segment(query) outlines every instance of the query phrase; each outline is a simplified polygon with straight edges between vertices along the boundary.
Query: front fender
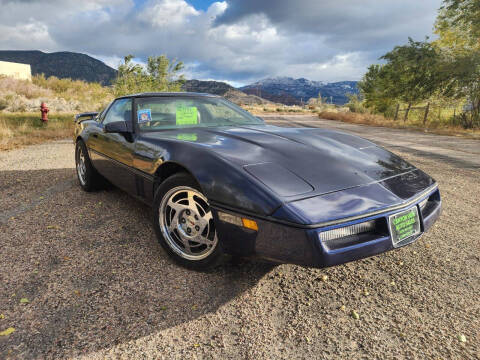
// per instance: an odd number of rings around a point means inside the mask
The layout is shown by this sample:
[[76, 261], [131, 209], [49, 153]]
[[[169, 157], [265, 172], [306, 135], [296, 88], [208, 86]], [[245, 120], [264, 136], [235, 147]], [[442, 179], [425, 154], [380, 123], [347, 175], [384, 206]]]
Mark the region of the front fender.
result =
[[230, 162], [201, 144], [178, 141], [164, 142], [161, 147], [154, 144], [146, 144], [139, 140], [134, 161], [136, 167], [154, 176], [160, 167], [168, 163], [174, 163], [186, 169], [196, 180], [212, 206], [226, 208], [253, 215], [271, 215], [281, 204], [281, 200], [264, 185], [246, 172], [241, 165]]
[[224, 207], [247, 213], [262, 215], [270, 215], [281, 205], [281, 201], [267, 188], [261, 183], [249, 175], [242, 167], [232, 163], [213, 152], [196, 150], [193, 157], [191, 151], [184, 151], [176, 152], [169, 160], [176, 162], [186, 168], [196, 179], [212, 206], [216, 206]]

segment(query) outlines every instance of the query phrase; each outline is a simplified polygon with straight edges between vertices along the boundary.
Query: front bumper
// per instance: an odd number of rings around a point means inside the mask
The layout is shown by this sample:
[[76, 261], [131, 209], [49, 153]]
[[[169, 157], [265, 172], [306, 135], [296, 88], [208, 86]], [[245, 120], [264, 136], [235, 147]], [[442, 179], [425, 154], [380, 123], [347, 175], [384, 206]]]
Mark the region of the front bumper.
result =
[[[441, 213], [441, 202], [439, 190], [435, 189], [405, 206], [391, 211], [377, 212], [373, 215], [367, 214], [363, 217], [343, 222], [337, 222], [333, 225], [321, 226], [312, 228], [298, 227], [261, 219], [255, 219], [258, 225], [258, 232], [240, 227], [220, 220], [218, 216], [218, 210], [214, 211], [218, 235], [226, 252], [236, 255], [245, 256], [255, 256], [281, 263], [290, 263], [314, 267], [328, 267], [368, 257], [394, 249], [388, 222], [389, 216], [413, 207], [418, 207], [422, 233], [401, 244], [403, 246], [415, 241], [433, 225]], [[332, 242], [327, 243], [320, 241], [319, 233], [372, 220], [384, 226], [381, 231], [375, 231], [368, 236], [364, 236], [355, 243], [336, 244], [332, 247]]]

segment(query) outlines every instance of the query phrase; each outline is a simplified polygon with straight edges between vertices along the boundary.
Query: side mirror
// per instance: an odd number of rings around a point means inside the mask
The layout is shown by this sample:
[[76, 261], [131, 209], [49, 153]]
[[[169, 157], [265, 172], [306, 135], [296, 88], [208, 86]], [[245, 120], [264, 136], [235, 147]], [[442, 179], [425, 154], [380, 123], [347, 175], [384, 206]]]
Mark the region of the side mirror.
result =
[[124, 121], [114, 121], [116, 122], [112, 122], [105, 124], [104, 128], [104, 132], [109, 133], [129, 133], [128, 127], [126, 122]]

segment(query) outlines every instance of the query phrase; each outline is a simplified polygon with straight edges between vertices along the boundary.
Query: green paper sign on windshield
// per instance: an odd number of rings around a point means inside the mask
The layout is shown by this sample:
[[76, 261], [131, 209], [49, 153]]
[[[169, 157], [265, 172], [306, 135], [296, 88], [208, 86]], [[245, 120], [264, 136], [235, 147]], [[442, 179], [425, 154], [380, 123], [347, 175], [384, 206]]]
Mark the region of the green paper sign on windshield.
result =
[[179, 125], [193, 125], [198, 124], [197, 108], [195, 107], [180, 107], [176, 108], [176, 124]]

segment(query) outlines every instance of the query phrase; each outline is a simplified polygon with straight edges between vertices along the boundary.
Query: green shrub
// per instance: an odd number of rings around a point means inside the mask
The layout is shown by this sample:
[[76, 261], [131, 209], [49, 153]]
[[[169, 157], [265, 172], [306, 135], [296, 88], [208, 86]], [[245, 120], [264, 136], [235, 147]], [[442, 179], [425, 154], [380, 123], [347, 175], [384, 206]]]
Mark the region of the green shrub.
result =
[[362, 113], [362, 114], [367, 112], [367, 110], [363, 103], [357, 94], [347, 94], [349, 101], [345, 106], [347, 106], [351, 112], [358, 113]]
[[165, 55], [155, 56], [149, 56], [147, 62], [146, 66], [132, 63], [133, 55], [129, 55], [124, 58], [124, 63], [119, 65], [117, 77], [113, 84], [113, 92], [115, 96], [120, 96], [133, 93], [146, 92], [172, 91], [175, 92], [182, 91], [182, 86], [185, 80], [183, 74], [180, 74], [184, 67], [183, 63], [174, 59], [168, 59]]

